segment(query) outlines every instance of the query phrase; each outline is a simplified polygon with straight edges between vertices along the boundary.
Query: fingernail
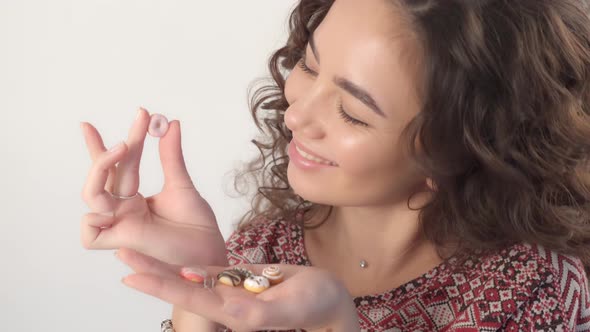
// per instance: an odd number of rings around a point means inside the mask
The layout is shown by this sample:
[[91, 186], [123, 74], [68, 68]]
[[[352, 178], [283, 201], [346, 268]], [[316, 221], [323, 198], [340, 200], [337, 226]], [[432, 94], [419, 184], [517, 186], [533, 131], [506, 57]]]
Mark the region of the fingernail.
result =
[[84, 122], [80, 122], [80, 127], [83, 133], [84, 133], [85, 127], [85, 126]]
[[140, 116], [143, 110], [142, 106], [141, 108], [140, 106], [136, 114], [136, 120], [139, 119]]
[[117, 144], [108, 150], [110, 151], [108, 152], [116, 152], [122, 149], [124, 145], [124, 142], [121, 142]]
[[206, 271], [200, 268], [187, 267], [183, 267], [180, 272], [180, 275], [186, 279], [194, 282], [201, 283], [202, 283], [207, 275]]

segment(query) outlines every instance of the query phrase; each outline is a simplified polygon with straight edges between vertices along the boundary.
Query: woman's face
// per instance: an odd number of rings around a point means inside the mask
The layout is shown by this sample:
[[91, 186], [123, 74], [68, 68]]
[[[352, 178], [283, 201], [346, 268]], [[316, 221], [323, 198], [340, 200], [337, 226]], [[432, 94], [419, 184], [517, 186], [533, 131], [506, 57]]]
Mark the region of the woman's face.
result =
[[[285, 125], [292, 131], [294, 139], [289, 145], [290, 161], [288, 167], [288, 181], [297, 194], [311, 202], [337, 206], [363, 206], [391, 204], [406, 200], [411, 191], [425, 183], [398, 144], [399, 136], [403, 128], [418, 113], [420, 102], [417, 97], [415, 80], [417, 52], [413, 52], [415, 45], [408, 30], [401, 23], [402, 16], [396, 13], [391, 3], [385, 0], [337, 0], [316, 30], [306, 48], [304, 57], [288, 76], [285, 88], [285, 93], [289, 106], [285, 114]], [[338, 165], [332, 166], [304, 168], [294, 160], [292, 144], [298, 145]], [[307, 73], [301, 65], [307, 66], [312, 72]], [[341, 105], [346, 115], [341, 114]]]

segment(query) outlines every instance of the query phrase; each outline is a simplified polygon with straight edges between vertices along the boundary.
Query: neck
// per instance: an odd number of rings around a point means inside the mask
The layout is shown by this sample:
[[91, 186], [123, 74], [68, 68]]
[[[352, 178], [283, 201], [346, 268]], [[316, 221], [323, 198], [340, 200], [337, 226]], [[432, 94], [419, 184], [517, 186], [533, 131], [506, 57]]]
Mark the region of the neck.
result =
[[415, 251], [426, 242], [421, 235], [419, 228], [417, 212], [397, 213], [393, 211], [371, 211], [354, 208], [338, 208], [333, 211], [334, 215], [329, 221], [332, 235], [338, 241], [337, 249], [351, 257], [366, 260], [370, 266], [378, 270], [388, 268], [396, 270], [406, 261], [405, 257], [412, 257]]
[[317, 229], [317, 233], [329, 250], [333, 250], [340, 258], [356, 262], [357, 268], [362, 258], [368, 263], [367, 270], [376, 275], [386, 275], [409, 269], [413, 270], [419, 265], [434, 264], [439, 261], [434, 246], [423, 237], [418, 220], [419, 211], [410, 210], [405, 201], [398, 204], [384, 207], [335, 207], [323, 226]]

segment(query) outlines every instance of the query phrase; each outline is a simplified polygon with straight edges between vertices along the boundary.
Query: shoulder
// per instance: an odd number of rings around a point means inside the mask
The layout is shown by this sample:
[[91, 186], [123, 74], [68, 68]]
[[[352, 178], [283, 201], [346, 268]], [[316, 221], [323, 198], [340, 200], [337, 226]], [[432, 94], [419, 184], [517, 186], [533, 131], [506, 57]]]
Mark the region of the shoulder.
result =
[[281, 219], [270, 220], [266, 219], [256, 222], [241, 229], [234, 231], [226, 241], [226, 245], [227, 255], [230, 265], [243, 264], [265, 264], [280, 263], [297, 264], [293, 260], [291, 256], [300, 250], [302, 231], [300, 226], [288, 221]]
[[460, 305], [458, 317], [476, 317], [479, 326], [487, 326], [509, 330], [513, 328], [532, 330], [541, 330], [560, 326], [564, 331], [583, 330], [590, 330], [590, 307], [588, 289], [588, 280], [582, 263], [579, 258], [549, 250], [542, 246], [523, 243], [511, 246], [499, 251], [481, 256], [477, 263], [473, 265], [469, 272], [454, 280], [464, 281], [467, 286], [459, 285], [458, 297]]
[[[588, 278], [580, 258], [551, 250], [539, 245], [524, 244], [523, 246], [531, 255], [528, 265], [523, 267], [521, 274], [526, 273], [530, 270], [537, 270], [539, 275], [543, 275], [530, 297], [528, 303], [522, 305], [506, 323], [506, 327], [517, 326], [526, 326], [531, 329], [538, 330], [549, 329], [557, 327], [564, 331], [590, 331], [590, 298]], [[528, 279], [521, 276], [521, 280]]]

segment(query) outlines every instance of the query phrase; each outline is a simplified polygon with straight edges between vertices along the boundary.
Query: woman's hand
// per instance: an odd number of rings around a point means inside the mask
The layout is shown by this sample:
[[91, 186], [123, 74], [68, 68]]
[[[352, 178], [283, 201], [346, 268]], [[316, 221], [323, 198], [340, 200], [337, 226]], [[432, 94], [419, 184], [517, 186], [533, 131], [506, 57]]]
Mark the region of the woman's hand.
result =
[[[138, 193], [139, 185], [139, 167], [144, 143], [150, 120], [150, 114], [141, 108], [130, 130], [128, 139], [121, 149], [114, 152], [106, 151], [101, 137], [97, 130], [89, 123], [83, 123], [82, 128], [86, 143], [93, 163], [82, 192], [82, 197], [92, 211], [82, 218], [81, 229], [81, 242], [86, 249], [116, 249], [122, 247], [130, 248], [167, 262], [183, 265], [200, 264], [227, 265], [225, 243], [218, 227], [215, 216], [209, 205], [200, 195], [196, 189], [186, 169], [181, 147], [180, 122], [174, 121], [170, 122], [168, 132], [160, 139], [159, 146], [160, 158], [164, 174], [164, 186], [160, 193], [147, 198]], [[131, 199], [120, 199], [112, 196], [111, 193], [121, 196], [137, 196]]]
[[[349, 294], [344, 285], [327, 271], [312, 267], [289, 265], [278, 265], [284, 274], [284, 281], [258, 294], [251, 293], [241, 286], [233, 287], [217, 283], [214, 288], [204, 288], [202, 283], [197, 283], [186, 280], [179, 275], [180, 266], [165, 263], [127, 248], [121, 248], [117, 254], [118, 258], [137, 272], [124, 278], [124, 283], [135, 289], [181, 307], [185, 310], [219, 323], [238, 331], [303, 328], [309, 331], [316, 330], [326, 331], [331, 327], [336, 331], [359, 331], [358, 318], [355, 307]], [[210, 276], [214, 277], [228, 267], [201, 266]], [[266, 265], [239, 265], [259, 276]]]

